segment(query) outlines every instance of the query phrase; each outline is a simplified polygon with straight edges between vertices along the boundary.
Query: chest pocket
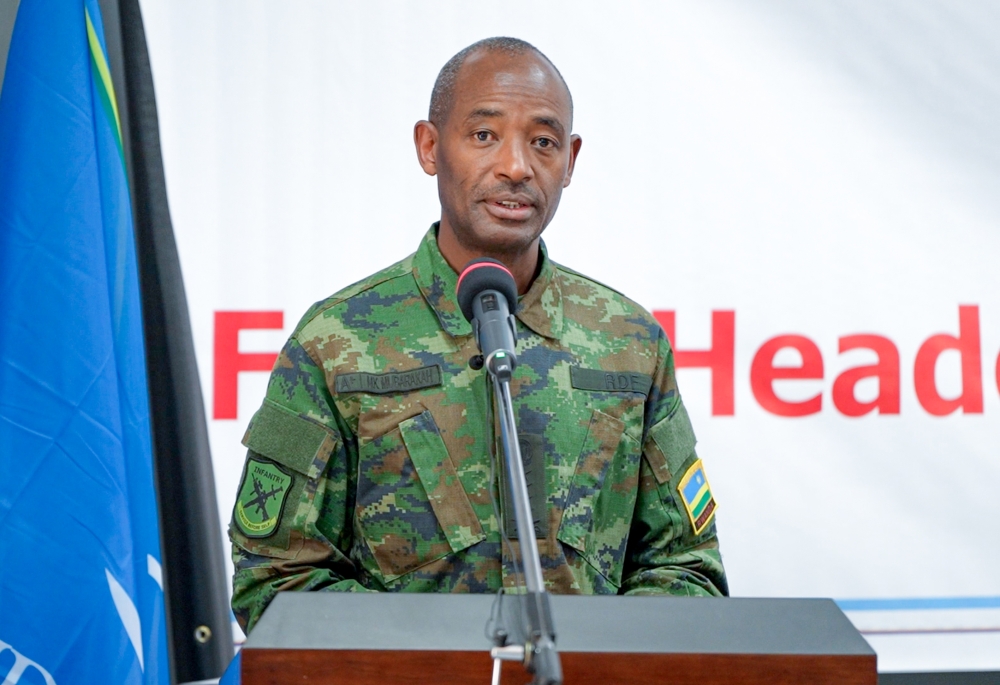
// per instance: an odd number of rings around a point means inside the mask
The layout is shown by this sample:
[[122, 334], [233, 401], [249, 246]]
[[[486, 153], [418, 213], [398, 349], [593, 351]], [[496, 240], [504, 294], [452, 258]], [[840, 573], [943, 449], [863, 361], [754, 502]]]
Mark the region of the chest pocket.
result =
[[402, 422], [394, 429], [359, 446], [359, 468], [355, 516], [359, 531], [376, 562], [379, 573], [386, 582], [390, 582], [432, 561], [467, 548], [485, 538], [480, 522], [462, 486], [437, 426], [429, 410]]
[[615, 586], [620, 586], [626, 546], [636, 501], [640, 455], [639, 443], [626, 433], [623, 421], [594, 409], [562, 515], [557, 538], [579, 552], [585, 560]]

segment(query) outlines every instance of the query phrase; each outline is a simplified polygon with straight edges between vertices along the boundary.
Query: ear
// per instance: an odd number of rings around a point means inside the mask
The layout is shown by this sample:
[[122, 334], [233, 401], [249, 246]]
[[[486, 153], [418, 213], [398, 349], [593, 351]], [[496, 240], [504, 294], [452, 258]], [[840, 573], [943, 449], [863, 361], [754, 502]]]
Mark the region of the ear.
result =
[[569, 150], [570, 148], [570, 157], [566, 175], [564, 179], [563, 188], [568, 187], [570, 184], [575, 165], [576, 160], [582, 146], [582, 138], [576, 134], [571, 135]]
[[414, 125], [414, 141], [419, 163], [426, 174], [433, 176], [437, 174], [437, 163], [436, 158], [439, 135], [437, 127], [429, 121], [421, 120]]

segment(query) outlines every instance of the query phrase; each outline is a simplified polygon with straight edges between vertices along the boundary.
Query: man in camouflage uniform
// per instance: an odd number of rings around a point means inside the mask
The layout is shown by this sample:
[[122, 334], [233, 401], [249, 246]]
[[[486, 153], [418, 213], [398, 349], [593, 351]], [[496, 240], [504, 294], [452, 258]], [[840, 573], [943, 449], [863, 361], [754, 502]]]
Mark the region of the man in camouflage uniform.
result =
[[414, 139], [422, 168], [438, 178], [443, 218], [428, 231], [415, 254], [317, 304], [304, 316], [277, 359], [264, 401], [243, 438], [249, 451], [230, 527], [235, 566], [233, 612], [249, 632], [277, 591], [287, 590], [485, 592], [516, 585], [517, 540], [505, 546], [500, 530], [517, 537], [497, 454], [502, 454], [487, 371], [469, 367], [477, 345], [456, 301], [457, 269], [482, 255], [501, 259], [514, 274], [520, 293], [517, 321], [517, 366], [511, 389], [530, 487], [546, 587], [557, 593], [720, 595], [728, 593], [714, 525], [715, 502], [694, 449], [694, 434], [676, 386], [671, 346], [653, 316], [616, 291], [550, 261], [540, 238], [570, 180], [581, 142], [572, 130], [572, 101], [561, 75], [537, 49], [516, 39], [488, 39], [463, 50], [444, 67], [434, 88], [429, 121], [417, 122]]

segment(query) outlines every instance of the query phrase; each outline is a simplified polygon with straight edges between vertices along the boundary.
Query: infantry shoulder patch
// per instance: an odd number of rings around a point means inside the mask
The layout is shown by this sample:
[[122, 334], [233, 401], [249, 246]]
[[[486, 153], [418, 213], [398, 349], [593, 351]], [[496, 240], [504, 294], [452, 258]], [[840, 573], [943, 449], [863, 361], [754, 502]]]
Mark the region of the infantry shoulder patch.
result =
[[677, 487], [696, 535], [700, 534], [712, 520], [717, 507], [706, 476], [701, 459], [696, 459], [694, 463], [688, 468]]
[[276, 531], [292, 481], [292, 476], [273, 463], [259, 460], [251, 457], [247, 461], [245, 472], [235, 507], [234, 521], [241, 532], [249, 538], [261, 538], [270, 536]]

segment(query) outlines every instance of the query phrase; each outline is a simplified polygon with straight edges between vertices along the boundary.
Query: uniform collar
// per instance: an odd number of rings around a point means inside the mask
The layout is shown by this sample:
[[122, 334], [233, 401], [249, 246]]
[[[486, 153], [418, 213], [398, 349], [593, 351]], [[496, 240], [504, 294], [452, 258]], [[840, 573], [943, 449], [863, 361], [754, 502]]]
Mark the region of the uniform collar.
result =
[[[425, 235], [413, 259], [413, 275], [424, 298], [434, 311], [443, 329], [452, 337], [471, 336], [471, 326], [461, 312], [456, 298], [457, 275], [441, 254], [437, 242], [438, 223], [434, 223]], [[554, 265], [548, 257], [546, 248], [543, 241], [541, 247], [541, 270], [526, 294], [519, 298], [519, 306], [516, 316], [527, 327], [541, 336], [556, 339], [561, 334], [563, 317], [562, 298]]]

